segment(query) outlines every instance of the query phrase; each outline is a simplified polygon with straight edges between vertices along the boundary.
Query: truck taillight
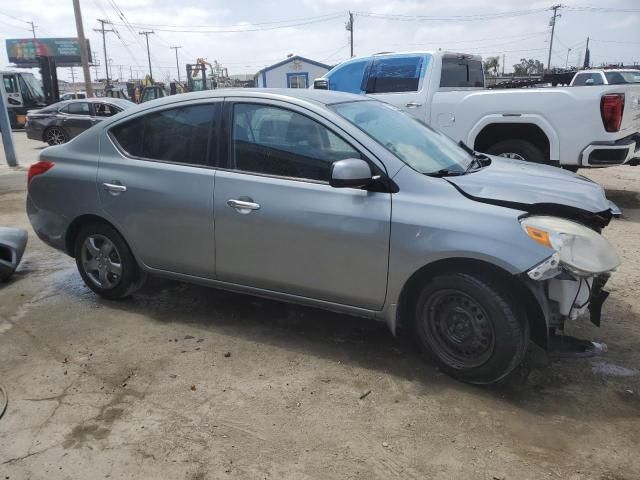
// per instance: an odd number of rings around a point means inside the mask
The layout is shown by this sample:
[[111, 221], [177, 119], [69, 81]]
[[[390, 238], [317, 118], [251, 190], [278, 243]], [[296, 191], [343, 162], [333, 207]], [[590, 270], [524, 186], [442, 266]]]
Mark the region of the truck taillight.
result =
[[35, 176], [42, 174], [46, 172], [52, 168], [55, 164], [51, 161], [41, 160], [31, 165], [28, 171], [28, 185]]
[[601, 115], [604, 127], [607, 132], [618, 132], [621, 126], [623, 115], [625, 99], [625, 94], [608, 94], [602, 96], [600, 109], [601, 111]]

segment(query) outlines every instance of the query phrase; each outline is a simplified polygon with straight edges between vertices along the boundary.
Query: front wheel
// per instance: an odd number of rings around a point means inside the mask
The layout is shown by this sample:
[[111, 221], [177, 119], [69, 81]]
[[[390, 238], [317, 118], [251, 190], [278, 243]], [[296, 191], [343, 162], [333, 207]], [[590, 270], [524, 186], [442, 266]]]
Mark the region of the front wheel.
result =
[[423, 351], [431, 356], [445, 372], [456, 378], [470, 383], [483, 384], [495, 383], [506, 377], [522, 360], [526, 352], [529, 336], [528, 322], [526, 316], [511, 297], [505, 287], [494, 284], [478, 276], [460, 273], [446, 273], [433, 278], [419, 293], [416, 304], [414, 323], [416, 336]]
[[128, 246], [120, 234], [111, 226], [101, 223], [96, 223], [83, 228], [77, 236], [74, 253], [78, 270], [86, 285], [97, 294], [109, 299], [120, 299], [128, 296], [139, 287], [142, 276], [137, 264]]

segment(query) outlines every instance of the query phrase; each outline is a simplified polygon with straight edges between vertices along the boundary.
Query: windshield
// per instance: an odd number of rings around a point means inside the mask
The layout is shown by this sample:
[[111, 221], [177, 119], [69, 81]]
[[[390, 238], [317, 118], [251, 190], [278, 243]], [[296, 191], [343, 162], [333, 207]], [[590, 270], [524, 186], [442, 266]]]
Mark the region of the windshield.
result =
[[354, 125], [363, 131], [413, 169], [424, 174], [434, 174], [445, 170], [451, 173], [464, 173], [471, 162], [472, 158], [469, 153], [460, 147], [446, 135], [436, 131], [396, 108], [388, 104], [376, 101], [359, 101], [333, 105], [331, 108]]
[[609, 72], [605, 72], [605, 75], [609, 84], [619, 84], [636, 83], [640, 83], [640, 70], [635, 71], [627, 71]]
[[32, 74], [23, 74], [22, 77], [27, 85], [29, 89], [31, 94], [36, 102], [45, 102], [45, 96], [43, 91], [39, 83]]

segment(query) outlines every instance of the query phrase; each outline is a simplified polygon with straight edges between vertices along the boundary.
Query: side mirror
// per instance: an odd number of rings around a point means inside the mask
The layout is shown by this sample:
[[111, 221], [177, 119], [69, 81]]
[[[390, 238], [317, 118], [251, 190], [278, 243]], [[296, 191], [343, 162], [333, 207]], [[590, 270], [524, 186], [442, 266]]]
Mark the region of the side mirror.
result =
[[352, 158], [333, 162], [330, 172], [330, 185], [335, 188], [359, 188], [367, 186], [373, 181], [371, 168], [368, 163], [361, 159]]

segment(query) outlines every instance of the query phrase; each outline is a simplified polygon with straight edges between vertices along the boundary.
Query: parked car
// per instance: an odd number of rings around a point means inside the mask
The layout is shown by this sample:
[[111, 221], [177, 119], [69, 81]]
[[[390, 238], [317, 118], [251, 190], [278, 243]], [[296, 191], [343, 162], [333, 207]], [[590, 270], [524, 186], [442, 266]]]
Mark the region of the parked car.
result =
[[603, 167], [627, 163], [637, 164], [640, 157], [640, 85], [602, 85], [588, 90], [567, 87], [485, 90], [482, 61], [479, 56], [448, 52], [431, 52], [389, 53], [352, 59], [335, 67], [323, 77], [314, 82], [315, 87], [369, 95], [374, 98], [393, 104], [458, 141], [463, 141], [475, 150], [516, 159], [559, 166], [574, 170], [585, 167]]
[[81, 91], [79, 92], [72, 92], [66, 93], [60, 96], [60, 101], [64, 101], [76, 99], [83, 99], [87, 98], [86, 93], [87, 92]]
[[582, 86], [607, 85], [640, 84], [640, 69], [594, 69], [592, 70], [583, 70], [576, 73], [571, 81], [570, 86]]
[[423, 349], [432, 354], [445, 372], [470, 382], [487, 383], [503, 379], [522, 361], [530, 338], [547, 349], [550, 331], [590, 310], [592, 320], [599, 324], [606, 280], [620, 262], [613, 248], [600, 232], [611, 221], [611, 207], [600, 185], [568, 171], [475, 153], [388, 104], [357, 95], [308, 89], [293, 90], [241, 89], [191, 93], [157, 100], [100, 123], [68, 144], [45, 149], [29, 171], [27, 209], [33, 229], [44, 242], [74, 257], [85, 284], [100, 296], [115, 300], [131, 294], [149, 274], [384, 320], [392, 331], [411, 331]]
[[111, 99], [96, 98], [81, 100], [73, 100], [56, 103], [40, 110], [33, 110], [28, 112], [25, 127], [28, 138], [45, 142], [51, 145], [57, 145], [65, 143], [97, 123], [126, 109], [134, 107], [134, 103], [124, 100], [115, 98]]

